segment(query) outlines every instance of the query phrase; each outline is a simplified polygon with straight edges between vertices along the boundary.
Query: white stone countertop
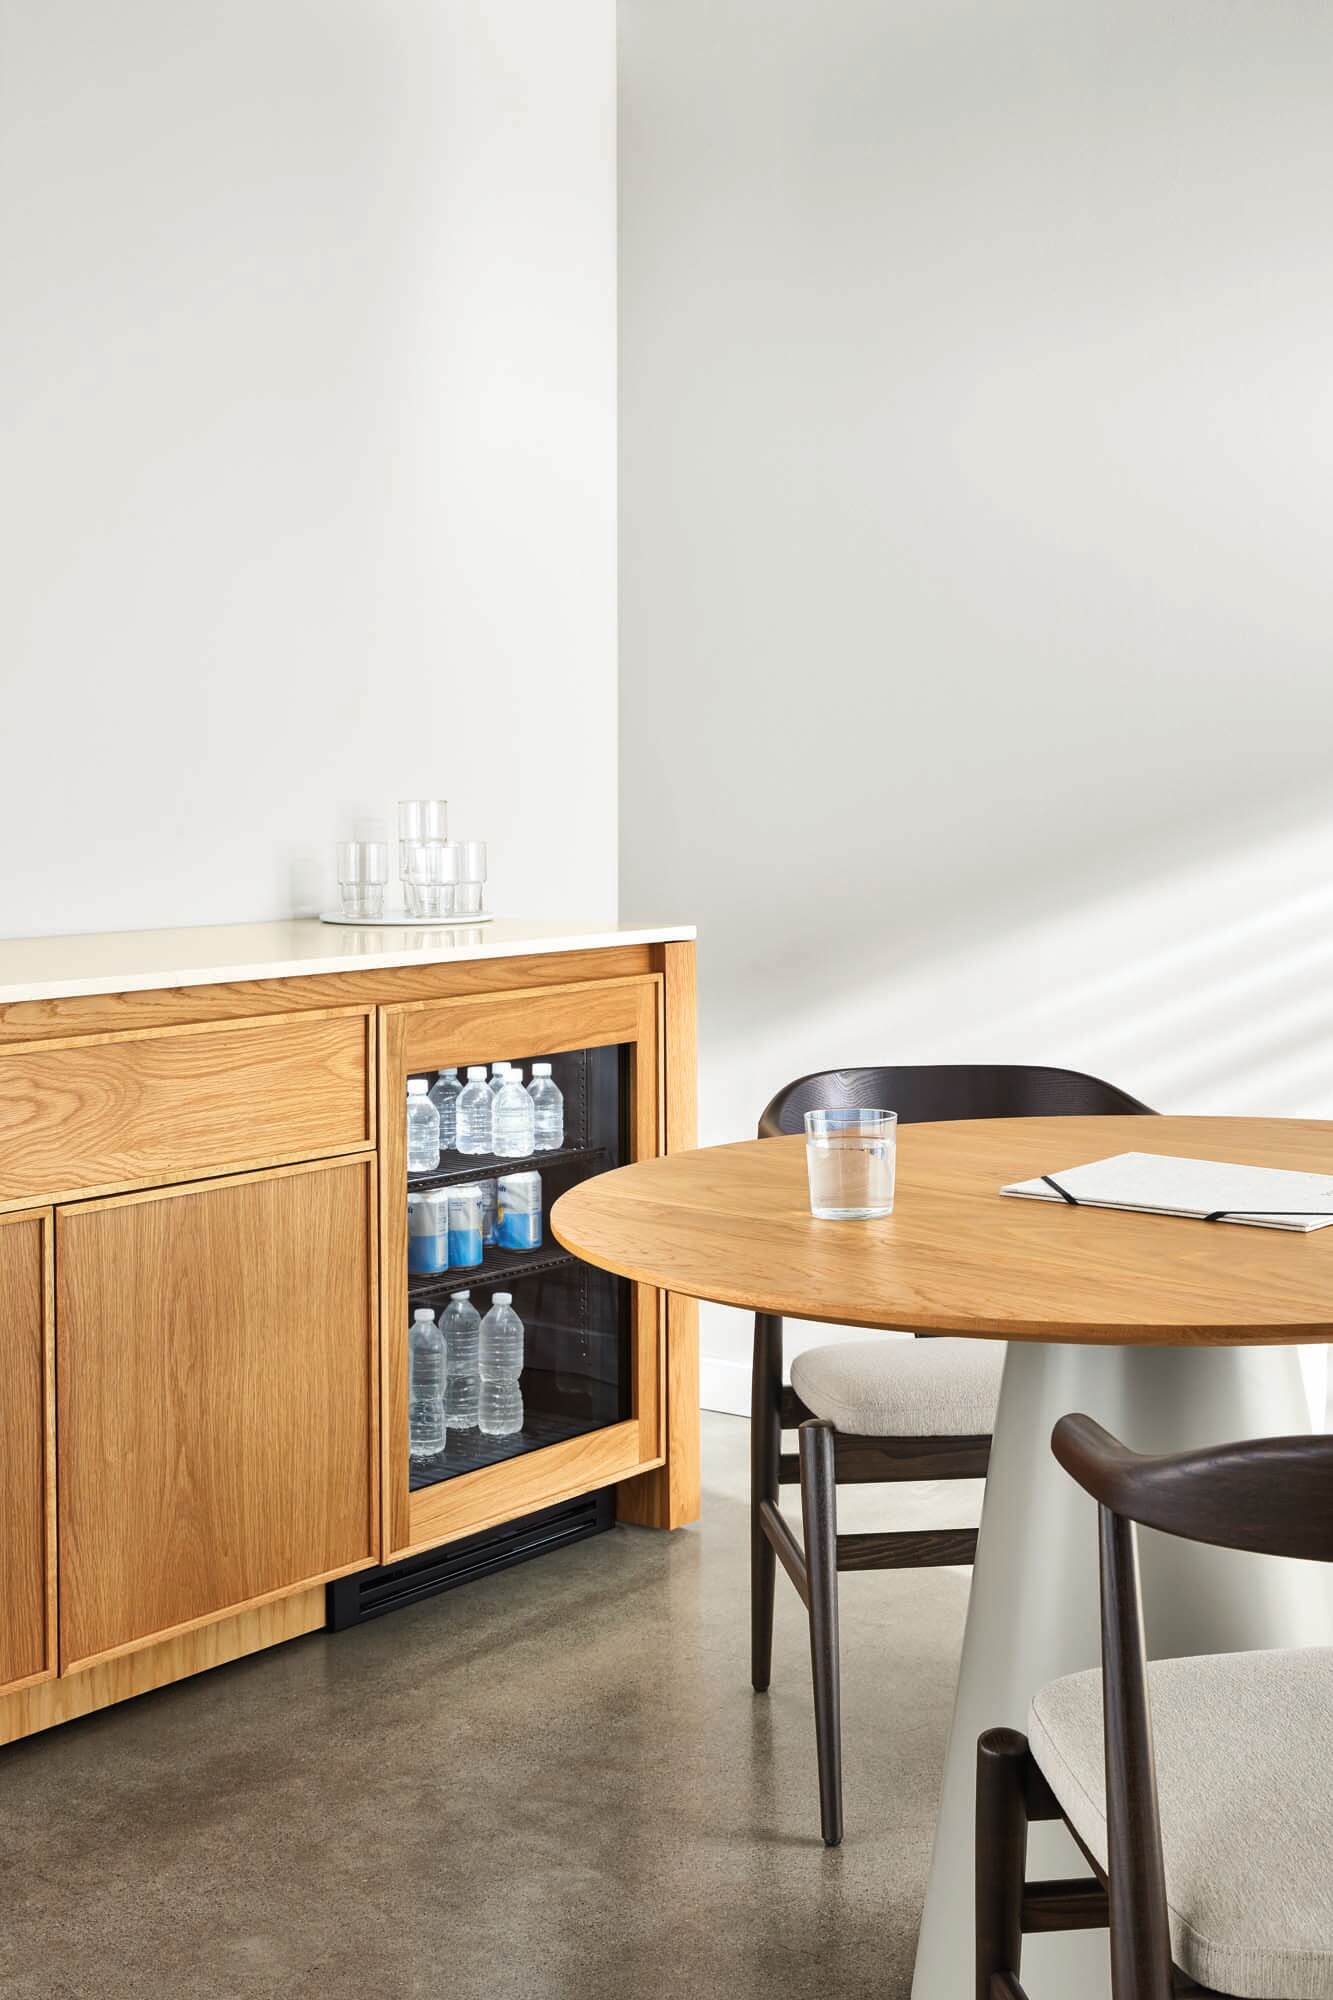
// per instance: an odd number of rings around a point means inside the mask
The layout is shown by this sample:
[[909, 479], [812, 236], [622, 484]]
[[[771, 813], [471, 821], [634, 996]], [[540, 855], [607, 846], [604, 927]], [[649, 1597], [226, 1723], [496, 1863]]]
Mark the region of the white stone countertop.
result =
[[394, 967], [424, 963], [449, 963], [694, 939], [693, 926], [611, 927], [552, 921], [497, 918], [484, 924], [468, 924], [465, 919], [429, 926], [349, 927], [307, 919], [249, 924], [0, 940], [0, 1004]]

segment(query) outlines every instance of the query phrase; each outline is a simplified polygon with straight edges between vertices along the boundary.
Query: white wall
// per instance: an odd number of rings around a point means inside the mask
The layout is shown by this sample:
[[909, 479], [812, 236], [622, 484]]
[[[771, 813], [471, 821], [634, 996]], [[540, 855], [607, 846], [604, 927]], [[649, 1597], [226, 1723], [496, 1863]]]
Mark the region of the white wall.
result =
[[[1166, 1110], [1333, 1114], [1333, 563], [1332, 263], [1327, 248], [1333, 177], [1333, 11], [1284, 0], [838, 0], [621, 0], [622, 913], [686, 912], [700, 927], [703, 1139], [746, 1136], [770, 1093], [791, 1075], [841, 1062], [990, 1059], [1068, 1064], [1104, 1074]], [[742, 1396], [749, 1328], [717, 1309], [705, 1322], [706, 1378], [714, 1401]]]
[[[491, 840], [493, 906], [516, 914], [612, 916], [615, 905], [615, 113], [614, 0], [115, 0], [10, 0], [0, 18], [0, 365], [6, 420], [0, 475], [0, 657], [5, 741], [0, 801], [0, 935], [259, 918], [319, 907], [339, 822], [424, 791], [448, 795], [454, 831]], [[508, 745], [522, 780], [496, 775], [499, 745]]]

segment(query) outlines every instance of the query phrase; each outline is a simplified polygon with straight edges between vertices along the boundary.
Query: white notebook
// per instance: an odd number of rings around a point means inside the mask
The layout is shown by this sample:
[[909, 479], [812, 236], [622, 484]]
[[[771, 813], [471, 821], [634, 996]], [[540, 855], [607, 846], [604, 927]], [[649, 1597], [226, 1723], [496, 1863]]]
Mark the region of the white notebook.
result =
[[1003, 1187], [1001, 1193], [1060, 1203], [1104, 1207], [1306, 1232], [1333, 1224], [1333, 1170], [1327, 1175], [1136, 1152], [1130, 1152]]

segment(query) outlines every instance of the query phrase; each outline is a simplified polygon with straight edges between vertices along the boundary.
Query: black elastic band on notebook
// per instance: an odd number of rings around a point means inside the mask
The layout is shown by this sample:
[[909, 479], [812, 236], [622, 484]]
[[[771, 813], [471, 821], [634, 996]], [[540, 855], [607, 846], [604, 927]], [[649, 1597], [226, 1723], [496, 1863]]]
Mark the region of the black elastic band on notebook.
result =
[[1207, 1222], [1218, 1222], [1230, 1215], [1248, 1216], [1253, 1215], [1287, 1215], [1313, 1217], [1328, 1217], [1333, 1211], [1306, 1211], [1283, 1209], [1273, 1210], [1218, 1211], [1205, 1215], [1202, 1219]]
[[1076, 1198], [1071, 1194], [1051, 1176], [1044, 1174], [1038, 1177], [1053, 1189], [1067, 1204], [1076, 1206], [1080, 1205]]

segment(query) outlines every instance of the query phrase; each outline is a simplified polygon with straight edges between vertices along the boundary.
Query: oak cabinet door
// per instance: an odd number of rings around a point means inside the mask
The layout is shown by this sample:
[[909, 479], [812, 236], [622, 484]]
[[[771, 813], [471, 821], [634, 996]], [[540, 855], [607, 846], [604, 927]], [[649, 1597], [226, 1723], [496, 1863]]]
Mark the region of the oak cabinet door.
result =
[[55, 1672], [52, 1579], [52, 1479], [50, 1308], [50, 1211], [0, 1218], [0, 1692], [51, 1676]]
[[362, 1157], [58, 1209], [57, 1270], [60, 1613], [62, 1672], [368, 1564], [375, 1552], [372, 1162]]

